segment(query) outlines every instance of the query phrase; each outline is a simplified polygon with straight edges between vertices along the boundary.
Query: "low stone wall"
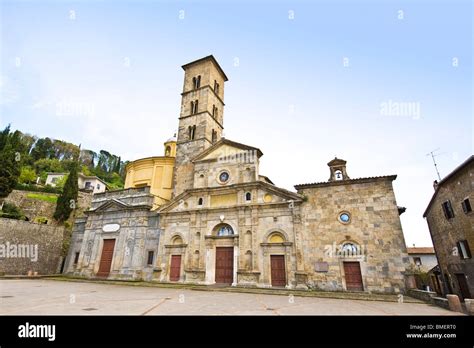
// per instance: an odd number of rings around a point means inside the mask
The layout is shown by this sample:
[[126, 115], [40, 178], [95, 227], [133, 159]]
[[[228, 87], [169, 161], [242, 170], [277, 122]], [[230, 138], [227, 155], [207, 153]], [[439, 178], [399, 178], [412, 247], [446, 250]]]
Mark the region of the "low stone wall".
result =
[[11, 275], [26, 275], [29, 271], [36, 272], [40, 275], [51, 274], [57, 273], [60, 265], [62, 246], [65, 231], [64, 227], [40, 224], [17, 220], [0, 218], [0, 274]]
[[442, 297], [438, 297], [436, 292], [427, 291], [423, 290], [415, 289], [409, 289], [406, 293], [410, 296], [431, 304], [441, 307], [448, 310], [451, 310], [449, 304], [448, 299]]
[[433, 302], [432, 299], [433, 297], [437, 296], [437, 293], [435, 292], [428, 291], [416, 289], [408, 289], [408, 295], [410, 296], [426, 302]]
[[444, 308], [448, 310], [450, 310], [448, 301], [446, 298], [438, 297], [432, 297], [432, 303], [440, 307]]

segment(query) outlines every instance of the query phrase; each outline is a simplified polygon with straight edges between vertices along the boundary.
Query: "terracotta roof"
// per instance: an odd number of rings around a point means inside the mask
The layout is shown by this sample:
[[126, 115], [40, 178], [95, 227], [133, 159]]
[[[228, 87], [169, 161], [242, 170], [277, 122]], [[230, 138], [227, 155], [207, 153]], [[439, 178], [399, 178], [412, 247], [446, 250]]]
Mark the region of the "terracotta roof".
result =
[[432, 247], [410, 247], [408, 248], [407, 249], [407, 253], [410, 254], [435, 254], [434, 248]]
[[206, 60], [210, 60], [212, 61], [223, 76], [225, 81], [228, 81], [228, 79], [222, 68], [220, 66], [217, 61], [212, 54], [208, 56], [204, 57], [186, 64], [182, 66], [183, 70], [185, 70], [189, 67], [195, 64], [202, 62]]
[[341, 180], [337, 180], [324, 182], [311, 183], [295, 185], [295, 189], [298, 190], [307, 188], [320, 187], [350, 184], [363, 183], [375, 181], [386, 180], [390, 180], [392, 181], [396, 179], [397, 175], [389, 175], [385, 176], [381, 176], [361, 178]]
[[474, 161], [474, 155], [471, 155], [470, 157], [457, 167], [450, 173], [446, 176], [438, 183], [437, 188], [430, 201], [424, 213], [423, 212], [423, 217], [426, 217], [427, 214], [436, 197], [440, 187], [444, 184], [450, 179], [458, 172], [466, 166], [470, 164], [470, 163]]

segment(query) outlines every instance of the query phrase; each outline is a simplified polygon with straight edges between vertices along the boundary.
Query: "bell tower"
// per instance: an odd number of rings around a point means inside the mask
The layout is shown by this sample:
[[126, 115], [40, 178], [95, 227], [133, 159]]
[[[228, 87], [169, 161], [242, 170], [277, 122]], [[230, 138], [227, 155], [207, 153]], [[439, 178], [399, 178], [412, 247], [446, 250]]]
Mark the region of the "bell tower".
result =
[[346, 161], [335, 157], [333, 160], [328, 163], [328, 165], [330, 169], [330, 176], [329, 181], [346, 180], [350, 179], [347, 173], [346, 168]]
[[211, 55], [181, 66], [185, 72], [179, 121], [179, 126], [176, 147], [176, 155], [173, 185], [173, 196], [177, 196], [184, 191], [193, 187], [193, 166], [192, 159], [221, 139], [223, 128], [224, 90], [224, 84], [228, 79], [214, 57]]

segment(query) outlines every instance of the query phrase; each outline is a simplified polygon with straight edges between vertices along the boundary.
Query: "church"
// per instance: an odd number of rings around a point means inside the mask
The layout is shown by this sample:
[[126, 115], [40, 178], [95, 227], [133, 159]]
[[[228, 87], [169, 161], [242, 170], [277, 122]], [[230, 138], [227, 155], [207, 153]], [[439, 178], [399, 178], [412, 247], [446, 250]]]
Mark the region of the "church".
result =
[[90, 278], [141, 280], [165, 283], [183, 283], [222, 286], [262, 287], [314, 290], [398, 293], [405, 291], [404, 274], [409, 262], [399, 216], [405, 209], [397, 205], [392, 183], [397, 175], [349, 178], [346, 161], [336, 157], [328, 162], [329, 181], [295, 185], [295, 192], [278, 187], [267, 177], [259, 173], [259, 164], [263, 154], [259, 148], [224, 138], [224, 87], [228, 78], [214, 57], [210, 55], [184, 65], [184, 80], [178, 134], [164, 143], [164, 155], [136, 160], [127, 165], [125, 189], [95, 194], [90, 208], [83, 217], [76, 219], [64, 273], [71, 275]]

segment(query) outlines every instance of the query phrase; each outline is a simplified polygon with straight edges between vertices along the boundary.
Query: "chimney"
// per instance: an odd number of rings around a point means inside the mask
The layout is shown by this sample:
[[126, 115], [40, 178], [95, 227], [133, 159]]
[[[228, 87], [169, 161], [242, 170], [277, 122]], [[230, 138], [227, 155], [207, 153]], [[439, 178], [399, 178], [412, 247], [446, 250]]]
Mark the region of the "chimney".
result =
[[437, 190], [438, 186], [438, 182], [436, 179], [433, 183], [433, 187], [435, 191]]

